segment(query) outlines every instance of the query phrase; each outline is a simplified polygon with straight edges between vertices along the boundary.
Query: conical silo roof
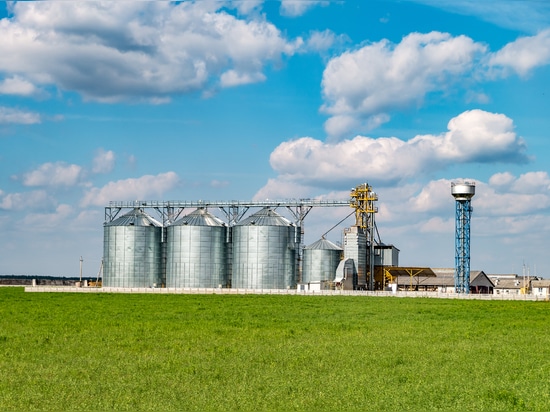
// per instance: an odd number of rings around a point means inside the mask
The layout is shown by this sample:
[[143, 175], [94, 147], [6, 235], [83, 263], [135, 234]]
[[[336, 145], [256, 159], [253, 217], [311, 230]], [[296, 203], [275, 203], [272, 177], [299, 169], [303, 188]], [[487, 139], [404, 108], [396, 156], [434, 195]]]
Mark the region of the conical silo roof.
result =
[[112, 221], [105, 224], [105, 226], [150, 226], [161, 227], [162, 224], [149, 215], [139, 208], [135, 208], [135, 209]]
[[339, 251], [343, 250], [342, 248], [333, 243], [323, 238], [319, 240], [310, 245], [305, 247], [305, 249], [312, 250], [339, 250]]
[[243, 220], [238, 223], [237, 222], [237, 226], [292, 226], [291, 222], [271, 209], [269, 208], [264, 208]]
[[224, 222], [204, 209], [200, 208], [183, 217], [172, 224], [172, 226], [213, 226], [217, 227], [221, 226], [225, 226]]

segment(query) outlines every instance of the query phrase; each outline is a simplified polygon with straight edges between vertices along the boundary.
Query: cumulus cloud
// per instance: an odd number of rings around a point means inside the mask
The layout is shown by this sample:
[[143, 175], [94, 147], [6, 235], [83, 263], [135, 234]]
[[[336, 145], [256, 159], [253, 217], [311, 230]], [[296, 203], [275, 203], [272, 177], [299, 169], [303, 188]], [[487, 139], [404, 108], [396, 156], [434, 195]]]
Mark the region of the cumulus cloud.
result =
[[310, 192], [311, 188], [306, 185], [302, 185], [295, 181], [282, 178], [275, 179], [269, 179], [267, 183], [254, 195], [253, 200], [260, 201], [264, 201], [270, 199], [280, 199], [303, 198]]
[[14, 76], [0, 81], [0, 94], [12, 95], [29, 96], [37, 93], [38, 91], [34, 84], [18, 76]]
[[0, 54], [11, 58], [0, 60], [0, 72], [7, 73], [8, 78], [19, 76], [35, 84], [54, 85], [63, 90], [76, 91], [88, 99], [106, 102], [139, 98], [159, 102], [173, 94], [192, 92], [203, 89], [228, 86], [262, 80], [264, 66], [270, 62], [277, 62], [287, 55], [292, 55], [301, 44], [301, 38], [289, 42], [275, 26], [262, 18], [241, 20], [221, 10], [224, 2], [16, 2], [12, 8], [12, 16], [0, 20]]
[[80, 166], [73, 164], [69, 164], [62, 162], [58, 162], [52, 163], [48, 162], [41, 165], [38, 168], [23, 175], [22, 181], [25, 186], [67, 186], [67, 187], [76, 185], [81, 179], [83, 170]]
[[306, 11], [318, 5], [328, 5], [330, 1], [322, 0], [310, 0], [306, 1], [300, 0], [281, 0], [281, 14], [291, 17], [295, 17], [303, 15]]
[[[464, 74], [469, 72], [477, 58], [485, 52], [485, 46], [465, 36], [454, 37], [447, 33], [433, 32], [425, 34], [412, 33], [405, 37], [396, 45], [386, 40], [366, 45], [357, 50], [346, 52], [330, 60], [323, 73], [322, 90], [325, 101], [322, 111], [337, 119], [346, 119], [348, 131], [359, 125], [369, 127], [368, 119], [372, 116], [387, 115], [374, 122], [374, 126], [380, 124], [380, 120], [388, 121], [387, 112], [396, 108], [421, 104], [426, 94], [433, 92], [444, 92]], [[338, 132], [343, 135], [347, 127], [331, 129], [329, 124], [328, 132]]]
[[230, 6], [236, 7], [240, 14], [248, 14], [258, 10], [262, 4], [263, 4], [264, 0], [233, 0], [230, 4]]
[[490, 56], [488, 64], [493, 73], [497, 73], [501, 75], [508, 75], [511, 70], [521, 76], [525, 76], [533, 69], [550, 63], [550, 29], [546, 29], [536, 35], [527, 37], [522, 37], [513, 42], [507, 44], [500, 50]]
[[534, 172], [528, 172], [516, 178], [513, 174], [506, 172], [494, 174], [489, 180], [489, 185], [498, 191], [504, 192], [504, 191], [516, 194], [522, 193], [525, 194], [534, 194], [545, 193], [550, 194], [550, 177], [546, 171], [536, 171]]
[[240, 73], [235, 70], [229, 70], [223, 73], [220, 78], [220, 83], [222, 87], [231, 87], [253, 83], [264, 81], [266, 77], [261, 73]]
[[112, 171], [115, 165], [115, 156], [114, 152], [110, 150], [106, 151], [103, 149], [99, 149], [96, 154], [93, 160], [92, 169], [92, 173], [108, 173]]
[[320, 52], [324, 52], [330, 49], [335, 45], [339, 45], [344, 43], [350, 39], [345, 35], [337, 35], [329, 29], [322, 31], [312, 31], [307, 39], [305, 43], [305, 48], [310, 51]]
[[337, 142], [325, 142], [309, 137], [305, 137], [281, 143], [270, 155], [270, 165], [280, 175], [271, 181], [259, 192], [262, 196], [273, 197], [269, 192], [276, 192], [279, 185], [287, 188], [291, 185], [331, 188], [338, 188], [342, 185], [352, 185], [367, 178], [378, 185], [385, 186], [421, 175], [428, 176], [435, 171], [444, 169], [452, 164], [501, 162], [522, 163], [529, 161], [523, 139], [515, 134], [513, 121], [504, 115], [477, 110], [463, 112], [448, 122], [448, 131], [437, 135], [420, 135], [406, 141], [393, 137], [372, 138], [361, 136]]
[[73, 214], [73, 207], [66, 204], [62, 204], [57, 206], [55, 211], [52, 213], [32, 213], [27, 215], [23, 220], [23, 225], [32, 229], [47, 230], [58, 227], [64, 223], [66, 223], [68, 218]]
[[41, 122], [41, 118], [39, 114], [7, 107], [0, 106], [0, 124], [6, 123], [21, 124], [35, 124]]
[[439, 213], [446, 210], [452, 210], [453, 199], [451, 196], [451, 181], [446, 179], [438, 179], [440, 180], [431, 181], [423, 187], [417, 195], [410, 198], [406, 203], [408, 208], [417, 213]]
[[46, 209], [52, 207], [55, 203], [54, 199], [50, 197], [45, 190], [37, 190], [37, 191], [14, 193], [5, 193], [0, 191], [0, 209], [9, 210], [27, 210]]
[[175, 187], [179, 182], [179, 178], [177, 174], [173, 172], [169, 172], [156, 175], [146, 175], [139, 178], [131, 178], [109, 183], [101, 188], [94, 187], [88, 190], [81, 201], [81, 206], [85, 207], [90, 206], [104, 206], [108, 205], [110, 201], [122, 201], [145, 200], [152, 198], [158, 199], [162, 198], [165, 192]]

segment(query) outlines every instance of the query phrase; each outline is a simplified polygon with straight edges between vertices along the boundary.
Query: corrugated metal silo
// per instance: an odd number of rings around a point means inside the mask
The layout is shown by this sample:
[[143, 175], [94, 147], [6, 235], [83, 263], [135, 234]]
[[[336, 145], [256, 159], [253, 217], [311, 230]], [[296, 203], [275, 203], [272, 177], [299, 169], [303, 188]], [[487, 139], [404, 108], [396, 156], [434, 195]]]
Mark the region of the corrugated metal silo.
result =
[[296, 287], [297, 259], [297, 248], [299, 244], [299, 235], [292, 223], [269, 208], [264, 208], [233, 226], [233, 243], [232, 288], [267, 289], [284, 289]]
[[166, 286], [172, 288], [192, 287], [197, 288], [216, 288], [220, 286], [225, 287], [227, 282], [226, 226], [222, 221], [203, 209], [198, 209], [167, 227], [167, 243]]
[[157, 221], [139, 208], [135, 208], [130, 212], [110, 222], [104, 223], [104, 250], [103, 287], [119, 287], [128, 288], [161, 286], [162, 278], [162, 224]]
[[335, 277], [336, 270], [341, 259], [343, 249], [331, 242], [323, 238], [312, 244], [304, 248], [303, 255], [302, 283], [318, 282], [325, 281], [332, 281]]

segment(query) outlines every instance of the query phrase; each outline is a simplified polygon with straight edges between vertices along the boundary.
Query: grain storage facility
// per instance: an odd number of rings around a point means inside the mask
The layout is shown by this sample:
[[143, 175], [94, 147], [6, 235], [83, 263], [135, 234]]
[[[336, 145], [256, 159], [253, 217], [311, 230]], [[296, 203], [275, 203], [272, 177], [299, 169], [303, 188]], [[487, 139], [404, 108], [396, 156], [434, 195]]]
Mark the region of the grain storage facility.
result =
[[266, 207], [238, 223], [233, 227], [233, 245], [232, 288], [269, 289], [288, 289], [296, 286], [297, 263], [297, 254], [300, 242], [300, 233], [294, 224], [271, 209]]
[[[304, 285], [321, 285], [334, 288], [337, 283], [353, 289], [367, 288], [367, 272], [371, 279], [373, 270], [369, 269], [374, 263], [374, 219], [376, 195], [366, 183], [351, 191], [351, 200], [327, 200], [307, 199], [276, 201], [155, 201], [111, 202], [105, 209], [103, 287], [136, 288], [202, 289], [211, 288], [258, 289], [292, 289]], [[313, 207], [351, 207], [355, 209], [356, 222], [352, 228], [344, 230], [343, 249], [323, 238], [305, 248], [302, 242], [304, 231], [304, 219]], [[337, 269], [343, 257], [351, 262], [353, 282], [337, 282]], [[223, 215], [225, 223], [208, 211], [216, 207]], [[161, 216], [158, 222], [144, 211], [155, 211]], [[362, 242], [355, 241], [350, 234], [355, 234]], [[125, 208], [131, 211], [119, 217]], [[283, 217], [283, 211], [291, 218]]]
[[157, 221], [139, 208], [134, 209], [118, 218], [104, 224], [104, 252], [103, 275], [103, 286], [108, 287], [134, 288], [143, 287], [160, 287], [163, 281], [162, 254], [162, 224]]
[[211, 214], [202, 207], [168, 226], [166, 230], [167, 234], [166, 247], [167, 252], [166, 271], [166, 288], [210, 288], [227, 287], [228, 272], [227, 267], [227, 227], [221, 220]]

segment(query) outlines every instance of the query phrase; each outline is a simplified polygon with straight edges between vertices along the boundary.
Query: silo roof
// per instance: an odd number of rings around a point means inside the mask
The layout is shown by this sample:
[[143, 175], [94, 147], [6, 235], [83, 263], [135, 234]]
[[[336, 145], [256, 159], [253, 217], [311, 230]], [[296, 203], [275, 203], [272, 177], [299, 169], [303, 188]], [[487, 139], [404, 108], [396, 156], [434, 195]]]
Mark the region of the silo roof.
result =
[[291, 222], [271, 209], [266, 207], [262, 209], [250, 216], [236, 224], [238, 226], [292, 226]]
[[183, 217], [172, 224], [174, 226], [225, 226], [224, 222], [204, 209], [200, 208]]
[[137, 208], [112, 221], [105, 224], [105, 226], [150, 226], [161, 227], [162, 224], [146, 213], [142, 209]]
[[342, 248], [331, 242], [323, 238], [310, 245], [305, 247], [305, 249], [312, 250], [339, 250], [339, 251], [343, 250]]

